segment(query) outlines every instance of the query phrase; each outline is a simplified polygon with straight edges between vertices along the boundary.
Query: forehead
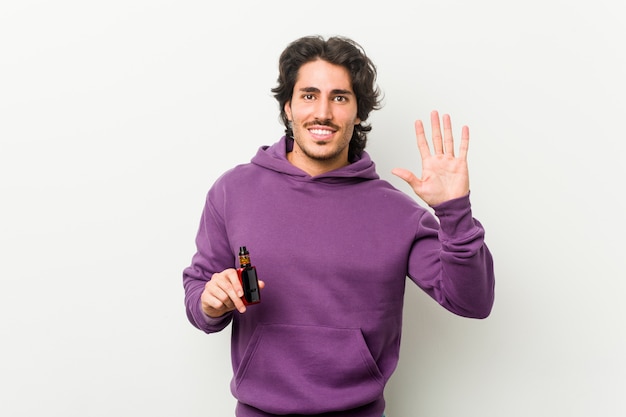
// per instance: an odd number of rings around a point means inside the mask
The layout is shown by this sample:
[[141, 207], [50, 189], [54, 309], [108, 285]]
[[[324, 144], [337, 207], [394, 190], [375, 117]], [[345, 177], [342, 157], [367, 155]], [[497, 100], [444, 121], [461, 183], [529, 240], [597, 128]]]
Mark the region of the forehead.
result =
[[343, 66], [332, 64], [323, 60], [316, 60], [304, 64], [299, 68], [296, 84], [296, 89], [312, 87], [322, 90], [330, 90], [339, 89], [352, 91], [352, 81], [349, 71]]

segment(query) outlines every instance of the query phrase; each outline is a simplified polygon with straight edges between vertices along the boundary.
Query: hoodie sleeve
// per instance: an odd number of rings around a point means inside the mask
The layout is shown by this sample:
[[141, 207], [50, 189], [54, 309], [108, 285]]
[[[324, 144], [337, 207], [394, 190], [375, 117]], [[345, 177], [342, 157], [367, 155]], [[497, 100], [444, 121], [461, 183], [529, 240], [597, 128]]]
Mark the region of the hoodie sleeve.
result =
[[219, 332], [226, 327], [232, 319], [233, 313], [228, 313], [218, 318], [211, 318], [204, 313], [201, 307], [201, 296], [205, 286], [214, 273], [220, 272], [232, 266], [233, 259], [226, 235], [223, 219], [216, 207], [215, 201], [221, 201], [215, 187], [209, 191], [202, 214], [199, 228], [196, 238], [196, 250], [191, 263], [183, 272], [183, 283], [185, 294], [185, 306], [188, 319], [194, 326], [207, 333]]
[[421, 217], [416, 239], [412, 248], [409, 263], [409, 277], [436, 301], [451, 312], [464, 317], [477, 318], [485, 318], [490, 314], [494, 301], [495, 280], [492, 256], [484, 241], [484, 228], [472, 215], [470, 200], [468, 195], [433, 207], [438, 220], [428, 212]]

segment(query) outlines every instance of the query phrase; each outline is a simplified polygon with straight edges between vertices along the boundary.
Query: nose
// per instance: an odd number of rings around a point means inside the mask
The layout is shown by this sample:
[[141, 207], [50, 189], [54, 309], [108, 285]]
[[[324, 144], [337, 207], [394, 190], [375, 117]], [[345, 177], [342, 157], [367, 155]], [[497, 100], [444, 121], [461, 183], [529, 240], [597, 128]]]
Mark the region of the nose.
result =
[[315, 117], [320, 120], [331, 120], [332, 118], [331, 104], [329, 99], [321, 99], [316, 102]]

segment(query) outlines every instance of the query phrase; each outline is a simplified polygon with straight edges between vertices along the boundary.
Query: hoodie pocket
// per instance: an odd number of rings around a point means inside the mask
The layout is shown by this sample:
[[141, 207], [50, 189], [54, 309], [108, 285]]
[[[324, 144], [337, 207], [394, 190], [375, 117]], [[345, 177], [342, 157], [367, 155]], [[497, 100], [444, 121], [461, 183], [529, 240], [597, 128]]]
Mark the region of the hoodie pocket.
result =
[[347, 410], [368, 404], [382, 397], [385, 381], [366, 344], [360, 329], [351, 329], [316, 326], [286, 325], [260, 325], [255, 331], [233, 379], [232, 390], [235, 397], [241, 402], [272, 414], [317, 414], [332, 411]]

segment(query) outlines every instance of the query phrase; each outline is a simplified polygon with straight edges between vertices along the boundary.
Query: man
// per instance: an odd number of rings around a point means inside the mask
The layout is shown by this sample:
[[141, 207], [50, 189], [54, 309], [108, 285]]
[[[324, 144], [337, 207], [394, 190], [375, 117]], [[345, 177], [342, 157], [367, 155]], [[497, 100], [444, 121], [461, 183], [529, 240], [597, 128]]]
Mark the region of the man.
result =
[[[261, 147], [249, 163], [235, 167], [221, 176], [209, 190], [196, 239], [197, 251], [183, 275], [187, 316], [193, 325], [208, 333], [220, 331], [232, 322], [232, 393], [237, 399], [236, 415], [240, 417], [287, 415], [361, 416], [380, 417], [384, 412], [383, 390], [398, 362], [405, 283], [407, 276], [447, 310], [464, 317], [485, 318], [490, 314], [494, 297], [493, 259], [484, 243], [484, 229], [471, 213], [467, 161], [469, 130], [463, 126], [459, 154], [455, 156], [450, 116], [443, 115], [443, 135], [437, 111], [431, 114], [433, 152], [429, 147], [421, 121], [415, 123], [418, 147], [423, 159], [421, 178], [402, 168], [392, 172], [409, 183], [417, 195], [434, 209], [436, 217], [409, 197], [378, 177], [373, 162], [364, 150], [370, 126], [365, 123], [371, 111], [380, 108], [375, 67], [357, 43], [345, 38], [304, 37], [291, 43], [280, 56], [278, 85], [272, 91], [279, 103], [286, 134], [274, 145]], [[261, 303], [245, 306], [237, 270], [238, 251], [245, 245], [260, 277]]]

